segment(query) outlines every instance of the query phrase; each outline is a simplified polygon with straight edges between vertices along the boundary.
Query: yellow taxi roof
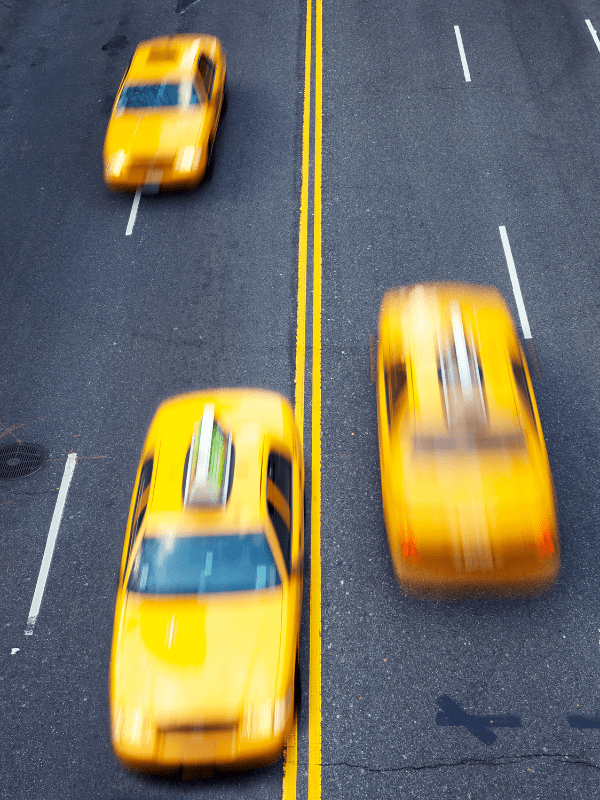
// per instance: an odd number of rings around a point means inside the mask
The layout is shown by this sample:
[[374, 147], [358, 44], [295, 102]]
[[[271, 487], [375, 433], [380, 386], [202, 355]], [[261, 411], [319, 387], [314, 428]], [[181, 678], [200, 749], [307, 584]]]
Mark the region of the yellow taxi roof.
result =
[[392, 289], [386, 293], [382, 302], [380, 317], [380, 335], [390, 363], [404, 360], [410, 370], [413, 392], [411, 402], [417, 430], [433, 432], [446, 429], [447, 413], [441, 375], [440, 350], [448, 342], [453, 346], [455, 319], [460, 319], [467, 349], [471, 350], [479, 366], [482, 399], [484, 399], [488, 428], [492, 430], [518, 427], [515, 393], [510, 367], [510, 356], [519, 350], [510, 313], [500, 293], [492, 287], [453, 283], [430, 283]]
[[210, 54], [216, 48], [218, 41], [215, 37], [204, 35], [182, 34], [169, 37], [159, 37], [141, 42], [136, 49], [127, 76], [127, 84], [136, 83], [149, 83], [168, 80], [178, 81], [186, 78], [190, 78], [194, 71], [200, 52], [204, 51]]
[[[260, 523], [264, 515], [260, 503], [260, 494], [263, 449], [265, 441], [271, 439], [285, 441], [287, 424], [286, 417], [293, 418], [290, 406], [284, 398], [276, 393], [249, 389], [232, 389], [179, 395], [164, 402], [157, 411], [150, 428], [144, 449], [144, 458], [153, 453], [155, 463], [152, 496], [149, 503], [148, 530], [156, 526], [164, 530], [169, 527], [169, 519], [181, 529], [200, 524], [204, 532], [217, 528], [221, 530], [247, 528]], [[230, 495], [226, 504], [208, 508], [183, 506], [183, 486], [186, 457], [190, 449], [194, 427], [202, 418], [204, 407], [207, 403], [215, 403], [214, 420], [224, 430], [230, 432], [235, 452], [233, 481]]]

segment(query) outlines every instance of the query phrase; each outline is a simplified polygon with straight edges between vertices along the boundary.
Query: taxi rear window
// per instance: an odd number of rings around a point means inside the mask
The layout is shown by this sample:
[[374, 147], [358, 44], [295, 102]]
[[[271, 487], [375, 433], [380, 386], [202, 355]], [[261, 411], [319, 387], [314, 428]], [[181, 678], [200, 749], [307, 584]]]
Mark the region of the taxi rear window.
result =
[[489, 433], [457, 435], [451, 436], [446, 435], [432, 436], [418, 435], [413, 438], [413, 450], [415, 454], [424, 454], [438, 452], [449, 452], [475, 450], [520, 450], [525, 448], [525, 441], [521, 431], [506, 433]]
[[132, 108], [167, 107], [182, 105], [196, 105], [200, 102], [193, 84], [188, 83], [184, 84], [131, 85], [124, 88], [119, 98], [118, 105], [119, 109]]
[[128, 584], [128, 589], [134, 592], [153, 595], [205, 594], [268, 589], [281, 583], [272, 553], [264, 532], [238, 535], [233, 534], [201, 536], [146, 537], [142, 543], [135, 560]]

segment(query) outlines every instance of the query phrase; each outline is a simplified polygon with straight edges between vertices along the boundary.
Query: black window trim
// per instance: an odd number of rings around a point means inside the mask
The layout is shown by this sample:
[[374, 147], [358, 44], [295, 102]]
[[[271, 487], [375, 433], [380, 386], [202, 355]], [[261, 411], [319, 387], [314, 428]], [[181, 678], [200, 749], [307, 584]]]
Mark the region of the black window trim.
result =
[[[396, 414], [399, 404], [403, 400], [408, 388], [408, 371], [406, 361], [400, 360], [396, 362], [388, 364], [384, 370], [384, 378], [387, 414], [388, 418], [388, 427], [391, 427], [392, 421], [392, 417]], [[398, 373], [402, 374], [401, 386], [396, 386], [393, 393], [391, 384], [393, 377], [396, 377]]]
[[149, 494], [143, 511], [139, 514], [140, 503], [144, 492], [151, 486], [154, 466], [154, 457], [150, 456], [144, 463], [140, 471], [140, 477], [136, 494], [136, 498], [129, 536], [128, 549], [124, 576], [125, 576], [133, 547], [145, 515], [149, 499]]
[[[210, 58], [203, 52], [198, 58], [197, 67], [197, 71], [201, 77], [203, 86], [208, 100], [210, 101], [213, 92], [216, 72], [216, 67]], [[208, 88], [206, 85], [206, 72], [202, 72], [200, 65], [203, 60], [210, 71], [210, 82]]]
[[[292, 569], [293, 529], [293, 505], [294, 485], [293, 478], [294, 472], [293, 463], [293, 459], [276, 448], [271, 448], [269, 452], [267, 460], [267, 468], [266, 481], [271, 480], [282, 496], [284, 500], [289, 506], [290, 518], [290, 522], [289, 527], [275, 506], [267, 500], [267, 509], [269, 516], [277, 537], [278, 542], [284, 561], [288, 577], [291, 573]], [[278, 481], [270, 473], [271, 457], [281, 459], [289, 470], [289, 501], [286, 495], [286, 493]], [[287, 533], [287, 546], [284, 548], [276, 520], [280, 520]]]
[[512, 355], [510, 359], [513, 375], [518, 393], [522, 394], [527, 402], [527, 405], [531, 414], [532, 422], [536, 423], [532, 398], [527, 379], [527, 371], [524, 363], [522, 354], [519, 353], [516, 357]]

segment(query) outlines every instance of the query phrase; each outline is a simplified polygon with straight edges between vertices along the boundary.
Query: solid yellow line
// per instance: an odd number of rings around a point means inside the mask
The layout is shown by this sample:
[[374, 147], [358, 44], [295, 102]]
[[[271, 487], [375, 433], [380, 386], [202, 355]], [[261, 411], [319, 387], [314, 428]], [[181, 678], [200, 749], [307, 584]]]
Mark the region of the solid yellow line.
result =
[[322, 128], [322, 0], [316, 0], [315, 15], [315, 113], [314, 136], [314, 192], [313, 265], [313, 348], [312, 371], [312, 481], [311, 504], [311, 554], [309, 715], [308, 792], [308, 800], [321, 800], [321, 657], [322, 653], [321, 638], [321, 287], [322, 279], [321, 238]]
[[305, 62], [304, 101], [303, 116], [301, 189], [300, 206], [298, 274], [297, 321], [297, 336], [295, 382], [295, 419], [303, 442], [305, 390], [306, 319], [307, 277], [309, 173], [310, 139], [311, 69], [311, 56], [312, 0], [307, 0], [306, 9]]
[[[306, 326], [308, 226], [309, 170], [310, 138], [310, 114], [311, 60], [312, 0], [307, 0], [306, 11], [304, 108], [303, 113], [301, 193], [300, 201], [297, 315], [297, 336], [295, 378], [295, 418], [302, 445], [304, 434]], [[284, 749], [283, 771], [282, 800], [296, 800], [297, 792], [297, 720], [296, 715]]]

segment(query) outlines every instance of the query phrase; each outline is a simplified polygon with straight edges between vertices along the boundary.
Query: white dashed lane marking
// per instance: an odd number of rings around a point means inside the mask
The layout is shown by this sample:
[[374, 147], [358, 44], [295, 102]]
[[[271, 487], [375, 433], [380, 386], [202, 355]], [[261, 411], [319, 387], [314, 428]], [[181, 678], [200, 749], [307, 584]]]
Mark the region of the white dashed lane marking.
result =
[[516, 302], [523, 333], [525, 339], [531, 339], [532, 336], [517, 274], [505, 226], [499, 226], [499, 229], [502, 242]]
[[32, 635], [40, 609], [42, 600], [61, 521], [64, 510], [67, 494], [77, 461], [77, 453], [69, 453], [67, 460], [48, 534], [46, 545], [29, 613], [25, 635]]
[[130, 236], [132, 233], [134, 225], [136, 220], [139, 203], [142, 189], [139, 186], [135, 194], [132, 207], [130, 214], [128, 223], [125, 236]]
[[590, 20], [586, 19], [585, 21], [590, 32], [599, 51], [600, 51], [600, 41], [596, 32]]
[[454, 29], [457, 41], [460, 56], [463, 68], [466, 83], [471, 81], [470, 73], [468, 66], [465, 52], [460, 31], [459, 26], [454, 26]]

